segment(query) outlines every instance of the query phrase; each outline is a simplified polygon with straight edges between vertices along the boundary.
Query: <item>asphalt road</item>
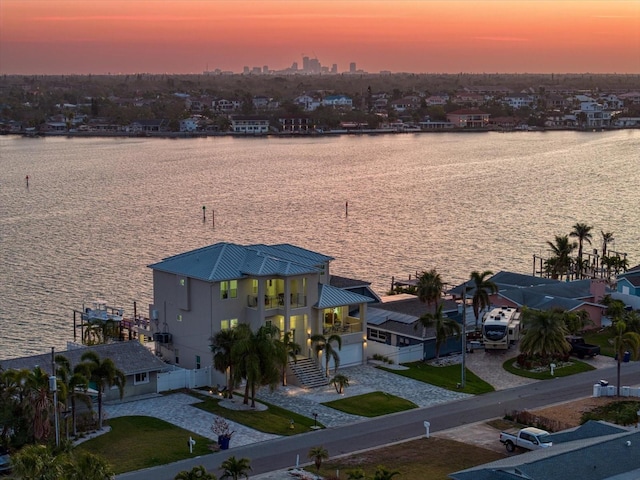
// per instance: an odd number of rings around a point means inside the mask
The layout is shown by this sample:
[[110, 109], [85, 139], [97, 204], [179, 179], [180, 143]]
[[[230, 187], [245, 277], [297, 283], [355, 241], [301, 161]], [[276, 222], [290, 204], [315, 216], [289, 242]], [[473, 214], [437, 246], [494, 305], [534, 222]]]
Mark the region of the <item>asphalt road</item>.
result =
[[[591, 396], [594, 384], [604, 378], [612, 384], [616, 384], [616, 366], [557, 379], [539, 382], [431, 407], [412, 410], [360, 422], [341, 427], [336, 427], [236, 448], [223, 452], [185, 460], [171, 464], [128, 473], [117, 476], [118, 480], [172, 480], [178, 472], [200, 465], [214, 472], [226, 458], [233, 455], [237, 458], [248, 457], [251, 461], [253, 475], [294, 467], [298, 457], [301, 465], [308, 462], [307, 454], [310, 448], [320, 445], [324, 446], [332, 457], [424, 436], [426, 432], [424, 421], [430, 421], [430, 433], [503, 416], [508, 411], [538, 408], [575, 399]], [[621, 385], [640, 385], [640, 361], [622, 365]]]

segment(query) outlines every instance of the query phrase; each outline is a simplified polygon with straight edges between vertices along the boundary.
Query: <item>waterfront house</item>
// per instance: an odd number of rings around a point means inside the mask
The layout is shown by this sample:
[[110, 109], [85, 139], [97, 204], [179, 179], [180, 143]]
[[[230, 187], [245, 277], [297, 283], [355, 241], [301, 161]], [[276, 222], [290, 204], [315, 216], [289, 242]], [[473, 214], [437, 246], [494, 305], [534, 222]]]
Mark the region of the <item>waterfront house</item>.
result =
[[[391, 359], [395, 364], [421, 360], [426, 360], [434, 358], [436, 354], [436, 333], [433, 327], [424, 329], [419, 322], [419, 318], [426, 313], [434, 313], [436, 309], [435, 305], [427, 305], [419, 300], [417, 296], [408, 294], [402, 294], [384, 297], [382, 302], [369, 307], [367, 311], [367, 338], [368, 342], [367, 351], [370, 358], [376, 354]], [[440, 356], [461, 351], [461, 338], [452, 335], [441, 345]], [[443, 315], [461, 323], [461, 315], [457, 302], [448, 299], [443, 301]]]
[[314, 130], [315, 126], [313, 119], [308, 115], [297, 115], [291, 114], [287, 115], [286, 114], [278, 116], [278, 122], [280, 131], [294, 133], [305, 133]]
[[353, 105], [352, 99], [345, 95], [330, 95], [325, 97], [324, 97], [322, 101], [322, 105], [325, 106], [337, 108], [348, 108], [350, 109]]
[[490, 114], [483, 112], [478, 109], [460, 109], [449, 113], [446, 115], [447, 121], [452, 123], [456, 128], [483, 128], [488, 125]]
[[250, 134], [265, 134], [269, 132], [269, 118], [265, 116], [253, 115], [231, 115], [231, 131], [235, 133]]
[[[606, 307], [602, 302], [606, 294], [610, 293], [605, 281], [601, 279], [593, 279], [579, 280], [568, 282], [547, 278], [502, 271], [489, 278], [498, 288], [498, 292], [489, 296], [490, 304], [490, 309], [496, 307], [506, 307], [521, 308], [525, 306], [532, 309], [541, 310], [551, 310], [556, 308], [571, 312], [585, 310], [593, 323], [586, 328], [600, 328]], [[468, 286], [467, 300], [474, 295], [473, 283], [469, 281], [448, 291], [455, 298], [461, 298], [464, 285]]]
[[[132, 340], [85, 347], [74, 347], [70, 345], [68, 350], [55, 353], [66, 357], [70, 362], [72, 369], [81, 362], [82, 355], [89, 350], [95, 352], [101, 360], [110, 359], [114, 362], [116, 368], [124, 373], [126, 381], [123, 394], [123, 399], [156, 393], [158, 374], [172, 368], [161, 360], [137, 340]], [[38, 366], [50, 375], [52, 374], [52, 360], [51, 353], [3, 360], [0, 364], [4, 370], [17, 370], [26, 369], [31, 371]], [[105, 389], [104, 396], [105, 401], [120, 399], [119, 389]], [[96, 388], [90, 384], [89, 388]]]
[[[233, 328], [242, 323], [247, 324], [255, 331], [261, 326], [270, 324], [276, 326], [282, 335], [289, 333], [294, 341], [302, 347], [302, 355], [320, 363], [322, 359], [315, 354], [310, 338], [314, 334], [341, 335], [343, 347], [339, 352], [341, 366], [360, 365], [365, 359], [366, 305], [376, 301], [373, 297], [333, 286], [331, 282], [330, 263], [334, 258], [290, 244], [264, 245], [241, 245], [223, 242], [173, 256], [149, 266], [153, 271], [153, 303], [150, 307], [151, 328], [157, 351], [168, 362], [190, 369], [196, 369], [211, 365], [212, 359], [210, 340], [220, 330]], [[350, 288], [366, 288], [366, 282], [358, 282]], [[220, 373], [216, 383], [225, 384], [224, 377]]]
[[617, 278], [617, 286], [616, 291], [625, 295], [630, 295], [640, 297], [640, 264], [630, 269], [625, 272], [619, 274]]

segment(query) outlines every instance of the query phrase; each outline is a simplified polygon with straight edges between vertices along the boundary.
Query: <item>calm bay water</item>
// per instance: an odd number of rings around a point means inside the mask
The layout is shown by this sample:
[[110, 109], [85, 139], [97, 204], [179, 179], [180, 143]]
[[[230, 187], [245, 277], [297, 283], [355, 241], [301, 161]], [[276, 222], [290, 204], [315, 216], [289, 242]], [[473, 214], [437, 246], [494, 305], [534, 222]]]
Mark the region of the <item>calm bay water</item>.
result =
[[[600, 248], [600, 230], [615, 232], [614, 250], [628, 253], [630, 265], [640, 264], [640, 131], [597, 132], [548, 132], [390, 135], [313, 138], [102, 139], [0, 137], [0, 359], [61, 349], [73, 336], [72, 310], [99, 297], [132, 313], [134, 299], [143, 313], [152, 299], [152, 274], [146, 266], [168, 256], [223, 240], [243, 244], [288, 242], [335, 257], [332, 273], [368, 280], [380, 295], [390, 288], [391, 277], [406, 278], [424, 269], [436, 268], [448, 283], [462, 282], [472, 270], [509, 270], [530, 274], [533, 254], [546, 254], [546, 241], [567, 233], [577, 221], [594, 226], [594, 248]], [[208, 217], [202, 221], [202, 206]]]

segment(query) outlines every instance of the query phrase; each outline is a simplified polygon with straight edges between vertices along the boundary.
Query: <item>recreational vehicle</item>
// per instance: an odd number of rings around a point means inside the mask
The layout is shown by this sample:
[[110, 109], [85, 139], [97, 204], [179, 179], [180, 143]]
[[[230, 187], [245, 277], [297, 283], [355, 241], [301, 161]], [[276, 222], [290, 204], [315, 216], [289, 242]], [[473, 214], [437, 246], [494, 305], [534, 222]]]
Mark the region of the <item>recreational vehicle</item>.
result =
[[520, 322], [520, 313], [517, 309], [508, 307], [495, 308], [486, 313], [483, 319], [482, 331], [484, 346], [485, 350], [506, 350], [520, 338], [521, 327]]

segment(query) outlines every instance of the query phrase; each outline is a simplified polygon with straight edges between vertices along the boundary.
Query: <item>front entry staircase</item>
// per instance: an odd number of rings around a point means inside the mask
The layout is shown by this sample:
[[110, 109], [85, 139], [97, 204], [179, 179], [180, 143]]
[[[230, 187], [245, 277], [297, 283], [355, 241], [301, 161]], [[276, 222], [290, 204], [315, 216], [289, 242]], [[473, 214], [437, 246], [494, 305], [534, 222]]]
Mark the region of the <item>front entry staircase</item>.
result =
[[290, 361], [289, 366], [290, 370], [296, 378], [297, 382], [293, 382], [304, 388], [312, 388], [326, 386], [329, 384], [328, 379], [324, 376], [324, 371], [319, 368], [313, 360], [305, 357], [298, 357], [296, 362]]

